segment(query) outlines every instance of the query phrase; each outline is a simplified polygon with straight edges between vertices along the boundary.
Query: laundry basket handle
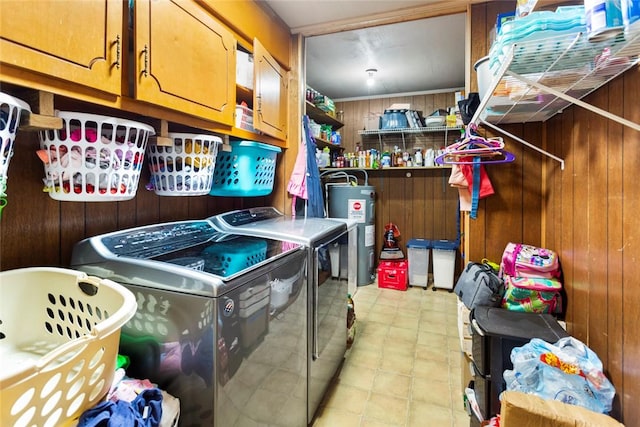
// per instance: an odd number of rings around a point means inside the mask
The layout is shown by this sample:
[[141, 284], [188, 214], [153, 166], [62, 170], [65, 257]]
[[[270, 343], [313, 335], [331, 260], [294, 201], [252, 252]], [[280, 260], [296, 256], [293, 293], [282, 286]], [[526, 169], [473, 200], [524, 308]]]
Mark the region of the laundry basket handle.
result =
[[119, 308], [107, 318], [103, 319], [93, 327], [91, 333], [101, 338], [121, 328], [135, 313], [137, 309], [137, 303], [133, 293], [121, 285], [111, 280], [101, 278], [94, 276], [82, 275], [77, 278], [78, 285], [82, 292], [91, 297], [100, 298], [101, 289], [105, 292], [116, 293], [122, 297], [122, 301]]

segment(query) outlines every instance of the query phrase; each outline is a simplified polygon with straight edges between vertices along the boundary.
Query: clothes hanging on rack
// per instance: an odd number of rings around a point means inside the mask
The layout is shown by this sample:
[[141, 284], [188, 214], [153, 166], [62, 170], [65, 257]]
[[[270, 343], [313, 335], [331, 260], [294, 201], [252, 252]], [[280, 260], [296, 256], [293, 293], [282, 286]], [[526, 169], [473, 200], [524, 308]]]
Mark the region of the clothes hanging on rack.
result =
[[449, 184], [459, 189], [460, 211], [469, 211], [472, 219], [476, 219], [479, 199], [490, 196], [495, 192], [484, 167], [484, 163], [504, 163], [515, 160], [514, 155], [504, 150], [504, 141], [500, 138], [487, 139], [471, 134], [471, 127], [465, 138], [446, 147], [443, 153], [436, 158], [436, 163], [443, 164], [452, 164], [452, 169]]

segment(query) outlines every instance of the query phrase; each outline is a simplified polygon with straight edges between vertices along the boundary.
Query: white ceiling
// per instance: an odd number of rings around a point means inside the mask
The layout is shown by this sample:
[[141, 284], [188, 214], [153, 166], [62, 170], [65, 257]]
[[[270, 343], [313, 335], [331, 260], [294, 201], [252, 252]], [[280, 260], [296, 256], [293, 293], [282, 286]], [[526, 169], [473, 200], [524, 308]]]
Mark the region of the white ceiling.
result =
[[[306, 38], [306, 63], [307, 83], [315, 89], [335, 100], [390, 95], [455, 90], [464, 87], [465, 41], [465, 17], [464, 13], [362, 28], [370, 25], [372, 17], [436, 3], [435, 0], [412, 1], [392, 0], [381, 1], [347, 0], [264, 0], [285, 23], [292, 29], [292, 33], [315, 34]], [[327, 30], [342, 22], [349, 22], [350, 30], [326, 34]], [[375, 67], [375, 84], [371, 87], [366, 84], [367, 74], [365, 70]]]

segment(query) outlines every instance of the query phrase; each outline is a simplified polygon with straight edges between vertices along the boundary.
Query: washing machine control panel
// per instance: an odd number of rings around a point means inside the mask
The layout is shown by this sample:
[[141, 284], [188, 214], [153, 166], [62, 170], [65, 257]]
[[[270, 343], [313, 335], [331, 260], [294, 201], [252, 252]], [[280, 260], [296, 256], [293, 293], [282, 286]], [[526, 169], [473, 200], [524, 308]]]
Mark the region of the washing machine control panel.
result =
[[194, 221], [190, 222], [179, 222], [140, 227], [135, 229], [107, 235], [101, 239], [102, 244], [115, 255], [146, 259], [163, 254], [186, 248], [209, 241], [219, 234], [208, 221]]
[[233, 211], [216, 217], [218, 219], [220, 219], [230, 226], [242, 226], [247, 224], [270, 219], [279, 218], [284, 215], [272, 207], [260, 207], [262, 208], [246, 209]]

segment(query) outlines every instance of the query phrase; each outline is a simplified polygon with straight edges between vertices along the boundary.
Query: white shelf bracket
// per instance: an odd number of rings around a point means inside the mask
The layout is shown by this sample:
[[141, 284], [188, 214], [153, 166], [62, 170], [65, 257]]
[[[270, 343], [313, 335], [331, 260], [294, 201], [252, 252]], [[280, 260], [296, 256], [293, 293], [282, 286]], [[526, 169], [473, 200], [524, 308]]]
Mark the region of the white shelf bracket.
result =
[[489, 123], [483, 119], [479, 119], [482, 124], [507, 136], [532, 149], [538, 152], [559, 162], [560, 164], [561, 170], [564, 170], [564, 160], [526, 141], [521, 138], [506, 131], [499, 127]]
[[574, 104], [621, 124], [636, 130], [636, 131], [640, 131], [640, 125], [594, 106], [571, 96], [541, 84], [532, 80], [528, 79], [521, 75], [507, 70], [506, 74], [515, 78], [526, 84], [553, 95]]

